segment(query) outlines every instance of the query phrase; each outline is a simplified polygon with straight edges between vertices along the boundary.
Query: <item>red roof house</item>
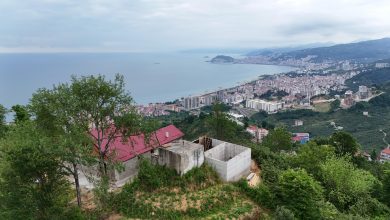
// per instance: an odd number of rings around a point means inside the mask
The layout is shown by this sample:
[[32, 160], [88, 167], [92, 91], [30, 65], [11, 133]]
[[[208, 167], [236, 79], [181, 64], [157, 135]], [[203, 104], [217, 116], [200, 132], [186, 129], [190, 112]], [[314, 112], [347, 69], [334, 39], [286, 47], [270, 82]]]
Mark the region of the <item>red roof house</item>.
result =
[[384, 149], [383, 149], [380, 154], [380, 161], [384, 162], [386, 161], [390, 161], [390, 148], [388, 147]]
[[[183, 132], [181, 131], [173, 125], [170, 125], [159, 129], [151, 133], [149, 140], [144, 140], [146, 139], [144, 134], [130, 136], [127, 140], [123, 140], [123, 136], [118, 134], [113, 139], [110, 144], [108, 151], [109, 154], [115, 153], [117, 160], [124, 162], [144, 153], [148, 152], [155, 148], [171, 142], [180, 138], [184, 136]], [[102, 146], [106, 146], [108, 137], [104, 137], [103, 140]], [[97, 130], [92, 130], [91, 133], [92, 136], [97, 137]]]

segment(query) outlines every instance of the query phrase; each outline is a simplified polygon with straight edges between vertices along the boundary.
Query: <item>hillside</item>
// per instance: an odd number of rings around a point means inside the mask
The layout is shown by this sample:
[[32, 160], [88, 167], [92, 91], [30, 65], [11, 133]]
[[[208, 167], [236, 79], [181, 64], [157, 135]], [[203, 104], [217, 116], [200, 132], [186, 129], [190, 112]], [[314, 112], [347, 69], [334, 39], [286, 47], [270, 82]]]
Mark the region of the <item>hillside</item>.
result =
[[321, 62], [327, 60], [332, 60], [336, 61], [343, 60], [353, 60], [363, 62], [370, 62], [381, 59], [385, 59], [390, 57], [390, 38], [384, 38], [382, 39], [365, 41], [354, 43], [344, 44], [340, 44], [328, 47], [322, 47], [299, 50], [283, 53], [274, 60], [285, 60], [291, 58], [295, 59], [299, 59], [304, 58], [308, 56], [317, 56], [311, 60], [317, 62]]
[[383, 38], [383, 39], [364, 41], [353, 43], [343, 44], [339, 44], [331, 46], [313, 47], [308, 47], [304, 49], [298, 48], [297, 49], [291, 48], [282, 48], [258, 50], [253, 51], [246, 54], [249, 56], [255, 56], [266, 57], [270, 60], [268, 62], [277, 63], [291, 59], [297, 60], [308, 57], [312, 57], [311, 60], [313, 62], [336, 61], [346, 60], [350, 60], [367, 63], [382, 59], [386, 59], [390, 58], [390, 38]]
[[350, 88], [354, 90], [357, 90], [358, 85], [364, 85], [368, 86], [377, 85], [382, 85], [388, 83], [390, 80], [390, 68], [384, 68], [380, 69], [373, 69], [359, 74], [346, 81], [346, 85]]
[[232, 57], [223, 55], [219, 55], [215, 57], [210, 60], [211, 63], [232, 63], [236, 60]]
[[298, 46], [290, 47], [282, 47], [268, 48], [253, 50], [246, 54], [246, 56], [275, 56], [285, 53], [293, 51], [301, 50], [305, 49], [323, 47], [327, 46], [331, 46], [334, 44], [332, 43], [314, 43], [312, 44], [307, 44]]
[[[340, 109], [335, 111], [327, 112], [316, 112], [309, 110], [301, 110], [281, 112], [273, 115], [266, 115], [259, 113], [252, 116], [251, 120], [257, 123], [266, 122], [269, 124], [278, 125], [283, 125], [287, 127], [290, 132], [306, 132], [310, 133], [312, 137], [328, 136], [335, 132], [334, 126], [330, 125], [332, 121], [338, 126], [343, 127], [343, 130], [353, 135], [362, 146], [364, 150], [370, 151], [374, 148], [379, 150], [386, 147], [383, 138], [390, 142], [390, 137], [388, 136], [384, 137], [383, 132], [390, 133], [390, 83], [388, 83], [379, 89], [385, 93], [372, 99], [368, 102], [362, 102], [347, 110]], [[294, 124], [294, 119], [299, 119], [304, 122], [303, 126], [296, 127]], [[363, 115], [363, 111], [367, 111], [369, 115], [368, 117]]]

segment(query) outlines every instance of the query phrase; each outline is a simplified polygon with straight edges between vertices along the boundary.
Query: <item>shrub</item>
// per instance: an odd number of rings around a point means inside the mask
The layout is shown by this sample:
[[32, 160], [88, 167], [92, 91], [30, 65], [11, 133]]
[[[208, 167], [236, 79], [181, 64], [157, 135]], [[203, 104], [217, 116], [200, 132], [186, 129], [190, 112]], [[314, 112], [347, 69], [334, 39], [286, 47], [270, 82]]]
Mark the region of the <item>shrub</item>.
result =
[[240, 188], [242, 192], [244, 192], [251, 200], [260, 205], [267, 208], [273, 208], [274, 206], [274, 199], [273, 194], [267, 185], [263, 184], [257, 185], [259, 186], [253, 188], [249, 186], [246, 180], [242, 179], [236, 183], [236, 186]]
[[152, 191], [161, 187], [171, 186], [176, 182], [179, 177], [176, 173], [176, 171], [162, 166], [154, 165], [148, 160], [144, 159], [141, 159], [139, 165], [139, 169], [138, 178], [141, 184], [141, 188], [142, 188], [147, 191]]
[[278, 206], [274, 214], [274, 216], [275, 220], [292, 220], [297, 219], [294, 217], [294, 213], [290, 210], [283, 206]]

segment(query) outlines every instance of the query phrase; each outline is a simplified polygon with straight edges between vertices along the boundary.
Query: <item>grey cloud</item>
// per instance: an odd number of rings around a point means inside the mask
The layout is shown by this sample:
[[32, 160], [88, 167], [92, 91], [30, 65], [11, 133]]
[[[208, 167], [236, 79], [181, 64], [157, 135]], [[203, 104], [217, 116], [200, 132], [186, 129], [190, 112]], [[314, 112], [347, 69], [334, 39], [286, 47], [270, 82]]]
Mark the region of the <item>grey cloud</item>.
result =
[[81, 51], [87, 48], [92, 50], [113, 51], [171, 50], [200, 47], [252, 47], [275, 46], [294, 43], [299, 44], [311, 42], [344, 42], [364, 38], [373, 38], [390, 36], [390, 3], [386, 1], [376, 1], [374, 5], [370, 0], [330, 0], [326, 1], [314, 0], [301, 1], [285, 0], [270, 1], [266, 0], [250, 0], [246, 1], [232, 0], [199, 0], [195, 1], [177, 0], [89, 0], [82, 1], [56, 0], [27, 0], [23, 1], [3, 0], [0, 3], [0, 45], [1, 51], [8, 51], [35, 48], [53, 48], [51, 49]]

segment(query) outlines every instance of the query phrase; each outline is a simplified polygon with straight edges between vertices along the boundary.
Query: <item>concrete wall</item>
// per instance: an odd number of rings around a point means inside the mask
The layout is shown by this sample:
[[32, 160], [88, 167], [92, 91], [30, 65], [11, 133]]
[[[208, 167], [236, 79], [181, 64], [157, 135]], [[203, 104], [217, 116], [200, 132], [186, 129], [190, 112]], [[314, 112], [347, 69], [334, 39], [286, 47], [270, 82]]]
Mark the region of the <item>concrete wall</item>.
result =
[[226, 142], [216, 139], [212, 139], [212, 146], [214, 147], [221, 144], [226, 143]]
[[[138, 173], [139, 169], [139, 163], [138, 165], [139, 159], [136, 157], [133, 158], [127, 161], [123, 162], [124, 170], [120, 172], [116, 170], [114, 171], [114, 175], [113, 175], [115, 183], [115, 185], [119, 187], [124, 185], [126, 182], [130, 181], [136, 177]], [[151, 159], [151, 154], [152, 153], [148, 152], [141, 155], [146, 159]]]
[[[226, 143], [221, 143], [217, 146], [212, 146], [214, 147], [210, 149], [205, 152], [205, 156], [209, 158], [212, 158], [221, 161], [225, 161], [225, 149]], [[213, 138], [213, 142], [214, 144], [214, 140]]]
[[[223, 161], [210, 157], [206, 156], [206, 153], [205, 155], [205, 162], [217, 172], [220, 177], [223, 181], [228, 181], [227, 174], [227, 162]], [[207, 150], [206, 152], [208, 152]]]
[[204, 153], [203, 146], [188, 142], [194, 146], [188, 147], [176, 146], [165, 148], [159, 148], [158, 164], [167, 166], [176, 170], [178, 174], [182, 175], [190, 170], [195, 167], [200, 167], [204, 162]]
[[251, 149], [247, 148], [247, 149], [237, 155], [227, 162], [227, 181], [236, 181], [242, 178], [242, 177], [246, 177], [250, 173], [251, 159]]
[[[124, 170], [120, 171], [114, 170], [109, 171], [109, 174], [111, 178], [113, 186], [119, 187], [123, 186], [125, 183], [130, 181], [135, 178], [138, 173], [139, 169], [139, 163], [138, 165], [139, 159], [136, 157], [124, 162], [123, 161]], [[80, 185], [89, 189], [94, 188], [94, 186], [92, 182], [88, 179], [88, 177], [92, 177], [97, 178], [98, 176], [98, 167], [99, 166], [95, 165], [90, 167], [84, 166], [80, 166], [79, 178], [80, 184]], [[143, 154], [141, 155], [146, 159], [151, 159], [151, 154], [152, 153], [148, 152]]]
[[207, 164], [214, 168], [223, 181], [236, 181], [250, 173], [251, 157], [251, 149], [242, 146], [224, 142], [205, 152], [205, 159]]

